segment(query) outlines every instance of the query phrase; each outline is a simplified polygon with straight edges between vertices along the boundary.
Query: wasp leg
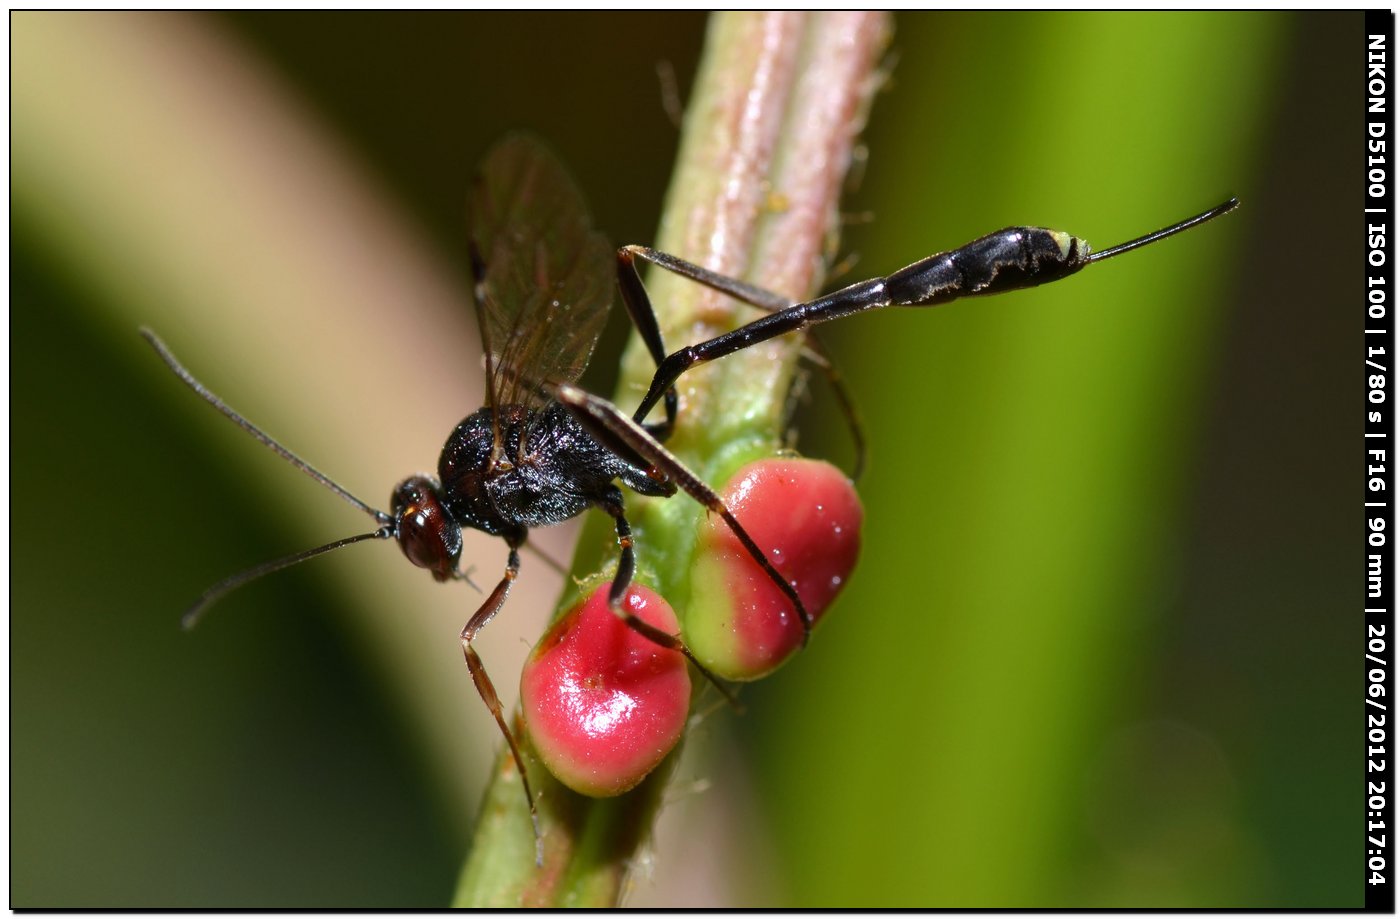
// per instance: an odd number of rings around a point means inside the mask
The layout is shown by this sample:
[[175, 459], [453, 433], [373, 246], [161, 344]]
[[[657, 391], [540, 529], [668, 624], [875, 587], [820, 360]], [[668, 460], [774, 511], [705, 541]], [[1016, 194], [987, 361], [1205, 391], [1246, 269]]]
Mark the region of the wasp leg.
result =
[[460, 637], [466, 663], [478, 692], [497, 724], [507, 743], [521, 778], [530, 813], [536, 845], [536, 865], [543, 867], [543, 842], [538, 815], [525, 764], [517, 742], [507, 724], [502, 705], [482, 661], [472, 646], [472, 641], [502, 608], [520, 568], [518, 546], [524, 541], [522, 536], [519, 541], [510, 538], [508, 560], [503, 578], [462, 629]]
[[[789, 598], [802, 625], [804, 648], [810, 638], [812, 619], [796, 590], [777, 570], [764, 552], [748, 534], [718, 494], [701, 480], [644, 428], [610, 402], [570, 384], [548, 387], [554, 398], [571, 409], [583, 424], [609, 441], [620, 441], [626, 444], [630, 452], [644, 459], [650, 468], [672, 482], [711, 512], [718, 514], [769, 578]], [[630, 535], [624, 549], [624, 560], [630, 568]]]
[[[667, 356], [652, 306], [634, 262], [639, 258], [769, 313], [777, 313], [796, 305], [794, 301], [776, 293], [709, 270], [680, 258], [639, 245], [629, 245], [618, 250], [618, 279], [624, 302], [631, 317], [659, 370]], [[802, 353], [823, 372], [837, 399], [851, 435], [855, 452], [852, 479], [860, 479], [866, 460], [866, 447], [863, 429], [855, 410], [854, 403], [827, 350], [815, 336], [809, 334]], [[666, 421], [649, 425], [643, 421], [654, 403], [644, 402], [645, 410], [640, 410], [632, 417], [658, 440], [664, 442], [673, 428], [677, 409], [674, 385], [669, 385], [664, 396]]]

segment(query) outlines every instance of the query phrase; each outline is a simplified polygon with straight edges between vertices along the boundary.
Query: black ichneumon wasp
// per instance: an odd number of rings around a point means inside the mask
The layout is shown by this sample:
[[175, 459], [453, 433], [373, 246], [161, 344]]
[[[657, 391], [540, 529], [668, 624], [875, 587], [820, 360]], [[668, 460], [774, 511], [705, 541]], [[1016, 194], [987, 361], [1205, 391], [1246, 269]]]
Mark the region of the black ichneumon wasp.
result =
[[[487, 405], [467, 416], [449, 436], [439, 458], [438, 477], [414, 475], [395, 486], [389, 514], [362, 501], [263, 432], [198, 382], [150, 330], [141, 333], [185, 384], [259, 441], [376, 521], [376, 529], [249, 568], [210, 587], [183, 616], [187, 628], [217, 599], [250, 580], [358, 541], [393, 538], [413, 564], [428, 569], [437, 581], [466, 580], [460, 564], [464, 526], [503, 538], [509, 550], [503, 576], [459, 633], [472, 680], [509, 746], [522, 780], [535, 828], [537, 860], [542, 852], [538, 818], [523, 759], [495, 689], [471, 642], [501, 609], [521, 566], [519, 553], [531, 528], [560, 523], [594, 506], [613, 517], [620, 557], [609, 591], [609, 607], [632, 628], [656, 644], [683, 653], [709, 680], [721, 685], [695, 661], [680, 636], [666, 634], [625, 611], [621, 603], [635, 570], [635, 552], [619, 482], [638, 494], [665, 497], [684, 491], [727, 524], [758, 565], [788, 597], [808, 636], [812, 621], [793, 587], [783, 578], [718, 495], [665, 447], [680, 408], [674, 383], [692, 366], [815, 324], [887, 306], [932, 306], [961, 297], [1003, 292], [1061, 279], [1085, 267], [1186, 230], [1236, 208], [1235, 198], [1194, 217], [1098, 253], [1066, 233], [1033, 227], [1009, 227], [951, 251], [930, 256], [886, 277], [863, 281], [802, 304], [645, 246], [626, 246], [615, 253], [615, 281], [633, 323], [658, 367], [647, 393], [633, 415], [575, 385], [589, 359], [611, 306], [610, 245], [593, 227], [582, 197], [555, 156], [527, 136], [513, 135], [497, 144], [482, 161], [469, 202], [469, 241], [476, 313], [486, 358]], [[724, 335], [668, 353], [635, 263], [639, 258], [764, 310], [767, 314]], [[659, 403], [665, 420], [646, 421]]]

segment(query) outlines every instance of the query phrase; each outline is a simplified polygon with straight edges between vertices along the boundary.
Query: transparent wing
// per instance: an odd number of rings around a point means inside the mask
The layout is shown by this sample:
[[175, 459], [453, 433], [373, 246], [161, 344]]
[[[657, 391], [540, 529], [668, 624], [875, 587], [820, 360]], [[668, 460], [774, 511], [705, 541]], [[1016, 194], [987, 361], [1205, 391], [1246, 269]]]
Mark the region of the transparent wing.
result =
[[607, 317], [612, 297], [611, 247], [605, 236], [593, 229], [583, 198], [558, 160], [536, 140], [524, 135], [511, 135], [496, 144], [483, 160], [471, 194], [468, 219], [477, 312], [486, 359], [487, 389], [491, 407], [498, 409], [511, 405], [536, 405], [545, 401], [535, 383], [574, 383], [586, 366]]

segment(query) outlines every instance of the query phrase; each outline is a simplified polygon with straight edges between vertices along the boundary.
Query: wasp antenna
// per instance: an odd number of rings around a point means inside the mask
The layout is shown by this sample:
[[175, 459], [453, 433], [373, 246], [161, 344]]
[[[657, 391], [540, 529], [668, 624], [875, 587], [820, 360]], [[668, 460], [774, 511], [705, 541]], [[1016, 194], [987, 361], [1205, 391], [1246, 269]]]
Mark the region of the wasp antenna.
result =
[[1090, 263], [1107, 259], [1171, 236], [1232, 211], [1239, 205], [1239, 199], [1233, 196], [1225, 202], [1207, 211], [1175, 224], [1105, 250], [1091, 253], [1085, 261]]
[[359, 542], [371, 539], [384, 539], [393, 537], [392, 528], [387, 526], [371, 532], [345, 538], [272, 561], [263, 563], [225, 578], [209, 588], [182, 614], [181, 625], [186, 630], [192, 629], [210, 606], [229, 592], [253, 580], [322, 554]]
[[148, 327], [141, 327], [139, 333], [148, 342], [176, 376], [204, 400], [256, 439], [312, 478], [338, 495], [346, 501], [368, 514], [381, 524], [391, 524], [393, 517], [367, 504], [292, 452], [245, 418], [202, 384], [179, 362], [161, 339]]

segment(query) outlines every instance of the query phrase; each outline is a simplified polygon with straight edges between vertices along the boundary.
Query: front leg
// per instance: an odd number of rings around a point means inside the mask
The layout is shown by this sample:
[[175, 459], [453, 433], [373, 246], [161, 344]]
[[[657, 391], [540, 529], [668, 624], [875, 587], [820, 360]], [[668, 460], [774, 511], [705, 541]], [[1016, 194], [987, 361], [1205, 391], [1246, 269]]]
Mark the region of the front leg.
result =
[[525, 539], [524, 532], [508, 537], [509, 555], [503, 578], [462, 629], [459, 635], [468, 668], [477, 691], [493, 717], [509, 748], [520, 776], [530, 812], [536, 847], [536, 865], [543, 867], [543, 842], [536, 805], [522, 753], [506, 721], [502, 704], [482, 661], [472, 645], [474, 639], [502, 608], [520, 568], [519, 547]]

